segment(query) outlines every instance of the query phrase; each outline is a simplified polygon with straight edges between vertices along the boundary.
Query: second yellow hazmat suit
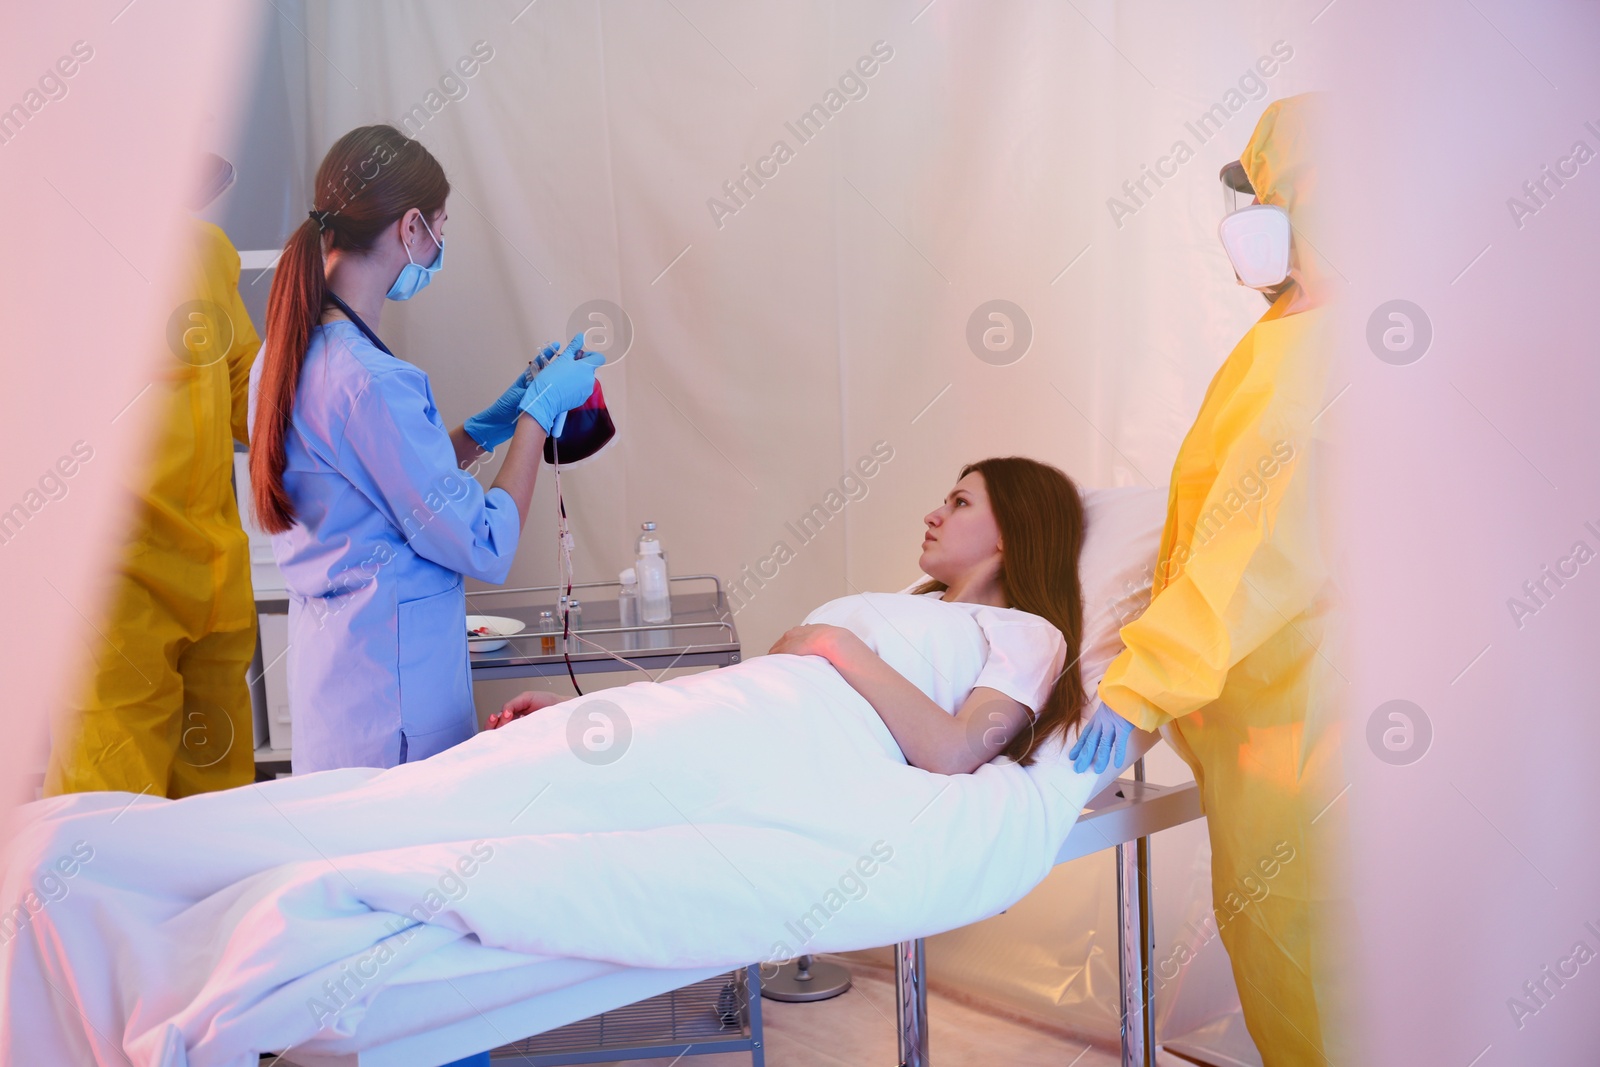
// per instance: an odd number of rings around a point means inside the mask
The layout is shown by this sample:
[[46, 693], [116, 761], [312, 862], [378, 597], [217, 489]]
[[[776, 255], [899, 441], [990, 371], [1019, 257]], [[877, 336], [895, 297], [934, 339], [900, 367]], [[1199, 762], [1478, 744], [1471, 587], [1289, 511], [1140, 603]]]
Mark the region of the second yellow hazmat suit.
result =
[[260, 342], [238, 292], [241, 259], [223, 232], [211, 223], [193, 220], [191, 255], [196, 271], [167, 324], [167, 359], [161, 376], [143, 402], [164, 405], [149, 460], [135, 477], [138, 497], [88, 681], [78, 702], [54, 723], [45, 794], [114, 789], [176, 797], [248, 783], [254, 779], [254, 747], [247, 673], [254, 652], [257, 621], [249, 572], [247, 539], [240, 522], [232, 482], [234, 440], [247, 441], [247, 378]]
[[1327, 988], [1313, 912], [1328, 856], [1314, 847], [1314, 823], [1339, 790], [1328, 778], [1336, 760], [1329, 692], [1340, 677], [1324, 646], [1330, 623], [1329, 584], [1319, 543], [1313, 442], [1325, 384], [1319, 285], [1300, 238], [1315, 173], [1306, 135], [1312, 96], [1275, 102], [1264, 114], [1240, 159], [1261, 202], [1285, 208], [1296, 226], [1294, 283], [1241, 340], [1215, 376], [1175, 462], [1152, 602], [1143, 614], [1120, 631], [1126, 647], [1104, 675], [1099, 696], [1111, 709], [1145, 730], [1161, 729], [1196, 774], [1212, 845], [1213, 917], [1230, 958], [1248, 1028], [1267, 1066], [1323, 1064]]

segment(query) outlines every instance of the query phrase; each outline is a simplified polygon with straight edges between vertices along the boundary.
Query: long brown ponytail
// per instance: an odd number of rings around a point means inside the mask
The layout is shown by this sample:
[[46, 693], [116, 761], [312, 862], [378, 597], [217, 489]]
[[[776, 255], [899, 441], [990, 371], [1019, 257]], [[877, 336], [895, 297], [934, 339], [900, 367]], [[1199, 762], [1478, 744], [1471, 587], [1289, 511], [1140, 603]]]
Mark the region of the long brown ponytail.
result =
[[431, 220], [443, 207], [451, 189], [442, 168], [426, 148], [386, 124], [352, 129], [333, 145], [319, 167], [315, 179], [315, 208], [290, 236], [277, 263], [267, 306], [265, 341], [259, 357], [263, 362], [251, 435], [250, 473], [256, 522], [268, 533], [283, 533], [295, 523], [294, 508], [283, 486], [287, 436], [302, 364], [327, 296], [323, 254], [334, 249], [357, 254], [369, 251], [379, 236], [414, 206]]
[[[1066, 645], [1066, 662], [1035, 722], [1012, 738], [1002, 753], [1024, 766], [1031, 764], [1040, 745], [1054, 733], [1064, 733], [1080, 716], [1087, 701], [1079, 665], [1083, 635], [1083, 608], [1078, 563], [1087, 527], [1081, 496], [1071, 479], [1055, 467], [1022, 457], [1002, 457], [983, 460], [963, 467], [960, 478], [975, 471], [982, 476], [1004, 547], [998, 581], [1008, 606], [1048, 619], [1063, 635]], [[918, 586], [914, 592], [943, 591], [947, 585], [933, 579]]]

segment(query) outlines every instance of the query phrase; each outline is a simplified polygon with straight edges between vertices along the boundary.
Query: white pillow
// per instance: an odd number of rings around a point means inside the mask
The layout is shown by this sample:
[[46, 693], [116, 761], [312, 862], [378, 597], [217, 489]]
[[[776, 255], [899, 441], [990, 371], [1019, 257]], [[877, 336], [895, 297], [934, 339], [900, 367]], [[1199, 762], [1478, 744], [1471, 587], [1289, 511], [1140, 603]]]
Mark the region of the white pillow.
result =
[[[1167, 495], [1165, 489], [1119, 487], [1083, 490], [1087, 529], [1079, 563], [1080, 583], [1084, 600], [1084, 628], [1080, 664], [1084, 689], [1092, 710], [1101, 677], [1123, 647], [1119, 629], [1148, 607], [1156, 561], [1166, 517]], [[1084, 802], [1107, 786], [1157, 741], [1157, 734], [1135, 730], [1128, 744], [1127, 763], [1121, 770], [1112, 765], [1098, 775], [1091, 770], [1079, 776], [1065, 757], [1078, 733], [1075, 726], [1063, 737], [1053, 737], [1040, 746], [1028, 771], [1035, 777], [1060, 774], [1056, 789], [1077, 802]]]
[[1122, 648], [1119, 629], [1147, 608], [1167, 509], [1167, 490], [1133, 486], [1083, 490], [1087, 529], [1079, 567], [1084, 613], [1084, 633], [1081, 664], [1082, 677], [1091, 699], [1102, 675]]

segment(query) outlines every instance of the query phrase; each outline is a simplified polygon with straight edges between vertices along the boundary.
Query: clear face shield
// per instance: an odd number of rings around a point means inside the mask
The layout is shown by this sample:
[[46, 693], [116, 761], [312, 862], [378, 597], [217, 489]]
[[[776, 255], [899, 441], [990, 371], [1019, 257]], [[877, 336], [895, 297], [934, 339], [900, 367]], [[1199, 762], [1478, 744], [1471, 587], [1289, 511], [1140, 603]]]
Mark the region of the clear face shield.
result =
[[1271, 303], [1293, 282], [1289, 276], [1292, 229], [1287, 212], [1278, 206], [1260, 204], [1242, 164], [1235, 159], [1223, 167], [1219, 175], [1223, 189], [1224, 215], [1219, 225], [1218, 234], [1241, 285], [1260, 290]]

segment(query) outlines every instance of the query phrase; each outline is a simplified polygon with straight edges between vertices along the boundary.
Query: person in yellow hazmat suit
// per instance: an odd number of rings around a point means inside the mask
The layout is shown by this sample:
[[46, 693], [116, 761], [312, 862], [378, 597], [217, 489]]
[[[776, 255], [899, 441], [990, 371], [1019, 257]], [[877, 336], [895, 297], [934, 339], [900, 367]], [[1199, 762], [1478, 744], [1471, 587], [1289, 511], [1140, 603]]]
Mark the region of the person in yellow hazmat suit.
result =
[[1102, 770], [1114, 750], [1119, 766], [1131, 727], [1161, 731], [1191, 766], [1200, 789], [1212, 848], [1213, 916], [1231, 961], [1246, 1023], [1266, 1065], [1323, 1065], [1329, 993], [1313, 912], [1328, 859], [1313, 846], [1313, 825], [1339, 791], [1328, 778], [1336, 762], [1330, 691], [1340, 675], [1322, 645], [1329, 635], [1331, 589], [1319, 543], [1314, 435], [1324, 401], [1323, 310], [1328, 288], [1303, 237], [1315, 192], [1314, 137], [1317, 97], [1313, 94], [1280, 100], [1266, 109], [1239, 161], [1223, 169], [1223, 183], [1255, 201], [1224, 218], [1218, 231], [1241, 283], [1265, 292], [1272, 305], [1235, 348], [1215, 376], [1175, 462], [1151, 603], [1120, 631], [1125, 647], [1101, 679], [1099, 704], [1070, 753], [1082, 768], [1092, 761]]
[[[246, 544], [232, 484], [234, 441], [247, 441], [247, 390], [250, 369], [260, 342], [238, 292], [240, 257], [221, 229], [197, 218], [190, 220], [190, 253], [194, 273], [167, 322], [168, 358], [146, 402], [164, 406], [149, 456], [134, 478], [133, 522], [110, 591], [90, 676], [78, 699], [54, 720], [44, 794], [120, 789], [174, 798], [249, 783], [255, 778], [252, 717], [247, 675], [256, 643], [256, 617]], [[233, 167], [220, 157], [210, 156], [190, 205], [197, 211], [231, 184]]]

